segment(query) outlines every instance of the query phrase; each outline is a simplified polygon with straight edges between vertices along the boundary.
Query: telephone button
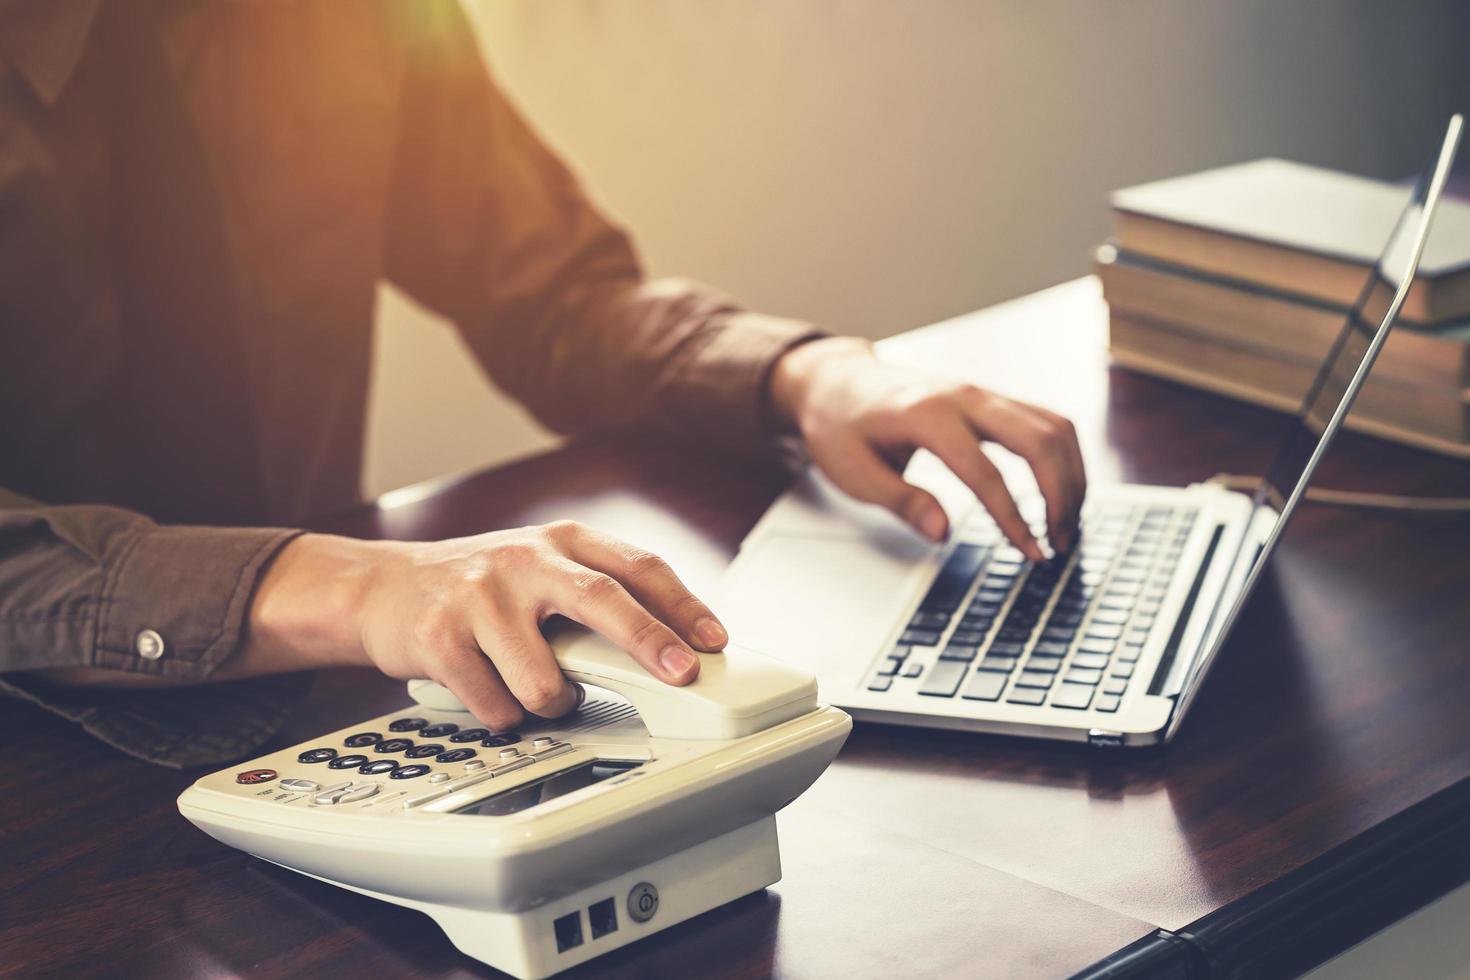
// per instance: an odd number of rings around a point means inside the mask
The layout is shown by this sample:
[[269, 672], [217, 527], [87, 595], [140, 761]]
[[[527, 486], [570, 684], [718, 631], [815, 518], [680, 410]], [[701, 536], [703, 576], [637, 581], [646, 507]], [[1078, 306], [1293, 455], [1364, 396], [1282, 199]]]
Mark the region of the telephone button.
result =
[[390, 778], [397, 779], [408, 779], [422, 776], [430, 772], [430, 766], [422, 764], [410, 764], [401, 766], [392, 773]]
[[380, 742], [383, 738], [379, 733], [373, 732], [362, 732], [351, 735], [344, 740], [344, 746], [351, 748], [360, 748]]
[[353, 803], [373, 796], [379, 792], [377, 784], [368, 784], [348, 790], [336, 800], [340, 804]]
[[520, 750], [513, 748], [503, 748], [498, 752], [498, 757], [502, 759], [512, 759], [520, 756]]
[[239, 773], [236, 778], [237, 784], [257, 784], [274, 780], [277, 776], [277, 771], [270, 769], [255, 769]]
[[441, 723], [420, 729], [420, 736], [428, 738], [437, 738], [451, 735], [459, 731], [459, 725], [452, 723]]
[[454, 743], [461, 743], [472, 742], [491, 737], [491, 733], [487, 730], [483, 728], [472, 728], [457, 732], [451, 736], [449, 740]]
[[415, 759], [424, 758], [437, 755], [445, 750], [445, 745], [438, 743], [427, 743], [412, 747], [405, 752], [406, 757]]
[[361, 767], [360, 772], [366, 775], [380, 775], [390, 773], [398, 768], [398, 764], [391, 760], [383, 759], [372, 761]]
[[310, 793], [317, 792], [321, 787], [317, 781], [303, 778], [287, 778], [280, 781], [280, 788], [288, 792]]
[[440, 763], [451, 763], [460, 762], [473, 757], [476, 755], [476, 750], [469, 748], [458, 748], [443, 753], [437, 756], [436, 761]]
[[466, 772], [475, 772], [485, 768], [485, 762], [477, 759], [466, 762], [464, 767]]
[[555, 739], [543, 736], [534, 738], [532, 742], [532, 748], [537, 750], [550, 747], [555, 744]]
[[376, 744], [374, 748], [375, 752], [384, 754], [402, 752], [412, 748], [414, 744], [411, 740], [404, 738], [395, 738], [382, 741]]
[[394, 721], [388, 726], [390, 731], [397, 732], [406, 732], [421, 729], [428, 724], [427, 720], [422, 718], [402, 718]]
[[306, 764], [313, 764], [325, 762], [334, 759], [337, 755], [337, 751], [333, 748], [324, 747], [303, 751], [298, 756], [298, 762]]
[[518, 733], [510, 732], [505, 732], [490, 735], [482, 740], [483, 747], [489, 748], [493, 748], [511, 745], [521, 741], [521, 737]]
[[359, 768], [369, 761], [368, 756], [355, 754], [353, 755], [340, 756], [331, 760], [327, 766], [332, 769], [339, 769]]

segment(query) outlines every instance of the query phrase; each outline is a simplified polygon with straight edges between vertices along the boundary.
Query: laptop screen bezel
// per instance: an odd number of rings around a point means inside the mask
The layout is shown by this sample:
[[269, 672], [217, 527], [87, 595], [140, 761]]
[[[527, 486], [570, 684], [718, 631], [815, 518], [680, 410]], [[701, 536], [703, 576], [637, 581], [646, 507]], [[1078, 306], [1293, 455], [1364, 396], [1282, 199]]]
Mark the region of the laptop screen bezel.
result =
[[[1422, 193], [1422, 209], [1409, 256], [1393, 296], [1361, 360], [1265, 540], [1259, 547], [1244, 583], [1217, 629], [1212, 615], [1202, 640], [1207, 652], [1196, 663], [1182, 687], [1164, 740], [1172, 739], [1194, 701], [1198, 691], [1228, 639], [1315, 472], [1348, 413], [1373, 364], [1413, 283], [1448, 174], [1452, 167], [1460, 141], [1463, 119], [1458, 113], [1451, 118], [1427, 184], [1422, 175], [1385, 248], [1385, 254], [1373, 268], [1365, 296], [1372, 290], [1374, 280], [1383, 277], [1383, 266], [1402, 228], [1404, 216], [1408, 216]], [[1231, 564], [1232, 569], [1250, 553], [1254, 539], [1248, 526]], [[1267, 487], [1264, 480], [1253, 501], [1251, 525], [1266, 504]], [[1303, 413], [1309, 411], [1323, 379], [1320, 374], [1303, 406]], [[1343, 337], [1354, 328], [1355, 309], [1343, 326]], [[1340, 340], [1328, 355], [1328, 362], [1337, 355]]]

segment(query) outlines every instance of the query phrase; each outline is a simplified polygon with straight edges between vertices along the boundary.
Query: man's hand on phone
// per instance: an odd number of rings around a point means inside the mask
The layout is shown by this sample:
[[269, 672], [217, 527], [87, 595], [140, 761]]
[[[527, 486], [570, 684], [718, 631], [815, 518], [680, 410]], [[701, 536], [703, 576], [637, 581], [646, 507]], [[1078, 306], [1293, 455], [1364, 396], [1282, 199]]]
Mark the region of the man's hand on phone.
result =
[[371, 665], [400, 679], [428, 678], [448, 688], [482, 723], [497, 728], [514, 727], [526, 712], [555, 718], [577, 707], [581, 692], [564, 678], [539, 627], [546, 619], [559, 614], [596, 630], [627, 651], [652, 675], [674, 686], [690, 683], [700, 671], [694, 651], [719, 652], [729, 637], [715, 616], [657, 556], [573, 522], [560, 522], [429, 543], [373, 542], [310, 534], [295, 539], [276, 556], [260, 582], [252, 605], [245, 649], [225, 664], [219, 677], [337, 664]]

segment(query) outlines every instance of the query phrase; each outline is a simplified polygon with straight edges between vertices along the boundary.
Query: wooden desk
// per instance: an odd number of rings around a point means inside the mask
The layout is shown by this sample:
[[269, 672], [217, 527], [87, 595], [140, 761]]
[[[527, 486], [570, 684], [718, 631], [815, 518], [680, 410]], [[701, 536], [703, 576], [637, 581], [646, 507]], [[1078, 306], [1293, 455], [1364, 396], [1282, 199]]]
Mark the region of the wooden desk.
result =
[[[780, 817], [785, 878], [779, 885], [604, 958], [571, 976], [1057, 976], [1085, 970], [1111, 955], [1111, 970], [1159, 975], [1275, 975], [1306, 968], [1470, 876], [1470, 557], [1466, 518], [1366, 514], [1308, 506], [1287, 538], [1269, 587], [1259, 597], [1180, 738], [1168, 751], [1112, 754], [998, 738], [859, 725], [834, 768]], [[454, 950], [427, 918], [292, 874], [217, 845], [178, 817], [173, 799], [198, 773], [172, 773], [126, 759], [33, 707], [7, 702], [0, 720], [3, 882], [0, 904], [0, 973], [163, 977], [188, 974], [424, 976], [493, 974]], [[1093, 280], [1083, 280], [890, 341], [887, 356], [959, 369], [985, 385], [1051, 405], [1078, 422], [1092, 479], [1184, 484], [1222, 471], [1258, 472], [1280, 419], [1267, 412], [1106, 367], [1104, 309]], [[695, 586], [707, 589], [784, 479], [781, 472], [624, 435], [578, 441], [559, 451], [463, 479], [396, 495], [326, 526], [355, 535], [431, 538], [570, 516], [590, 522], [664, 552]], [[1359, 437], [1344, 436], [1323, 469], [1324, 486], [1470, 494], [1470, 467]], [[401, 686], [365, 671], [325, 673], [281, 745], [403, 704]]]

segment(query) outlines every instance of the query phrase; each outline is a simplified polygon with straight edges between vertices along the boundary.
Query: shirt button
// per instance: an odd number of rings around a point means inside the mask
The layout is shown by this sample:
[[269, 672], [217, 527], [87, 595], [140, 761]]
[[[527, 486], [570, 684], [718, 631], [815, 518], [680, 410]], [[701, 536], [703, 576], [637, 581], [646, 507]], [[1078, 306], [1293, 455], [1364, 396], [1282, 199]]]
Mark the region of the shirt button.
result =
[[142, 658], [148, 660], [157, 660], [165, 654], [165, 644], [161, 635], [153, 629], [144, 629], [139, 632], [135, 639], [135, 652]]

